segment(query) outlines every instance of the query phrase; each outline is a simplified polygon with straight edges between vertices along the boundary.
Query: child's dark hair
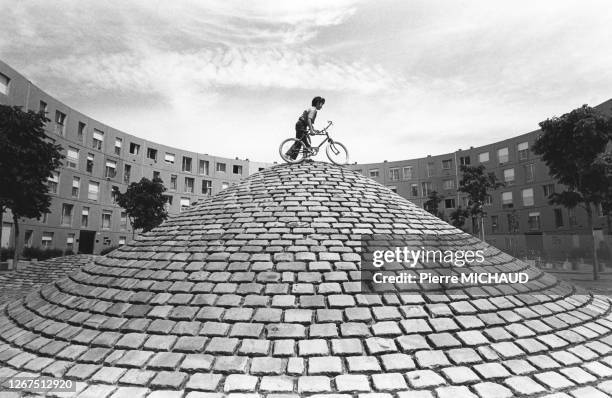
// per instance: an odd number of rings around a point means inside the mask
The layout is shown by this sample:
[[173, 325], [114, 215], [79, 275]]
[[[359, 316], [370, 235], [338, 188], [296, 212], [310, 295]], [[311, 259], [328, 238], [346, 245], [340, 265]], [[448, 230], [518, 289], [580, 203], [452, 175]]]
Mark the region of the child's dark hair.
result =
[[325, 103], [325, 99], [322, 97], [318, 96], [313, 98], [311, 103], [313, 107], [314, 106], [315, 106], [320, 103], [320, 104], [324, 104]]

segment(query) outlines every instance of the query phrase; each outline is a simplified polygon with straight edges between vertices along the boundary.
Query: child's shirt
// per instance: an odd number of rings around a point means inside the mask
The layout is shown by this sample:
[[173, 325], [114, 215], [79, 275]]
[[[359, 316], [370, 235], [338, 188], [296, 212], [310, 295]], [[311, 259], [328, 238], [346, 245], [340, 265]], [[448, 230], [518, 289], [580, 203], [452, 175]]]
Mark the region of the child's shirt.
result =
[[316, 107], [312, 106], [304, 111], [298, 120], [298, 124], [305, 130], [308, 130], [309, 126], [307, 121], [309, 118], [314, 125], [317, 113], [317, 111]]

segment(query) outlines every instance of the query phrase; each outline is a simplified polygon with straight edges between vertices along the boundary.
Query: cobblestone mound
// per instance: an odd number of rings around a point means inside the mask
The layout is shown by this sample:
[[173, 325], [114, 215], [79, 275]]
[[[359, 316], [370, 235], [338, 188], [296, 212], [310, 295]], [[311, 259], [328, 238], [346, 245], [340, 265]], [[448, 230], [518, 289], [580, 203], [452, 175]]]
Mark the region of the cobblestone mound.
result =
[[[88, 264], [79, 271], [6, 306], [0, 317], [0, 378], [45, 375], [78, 381], [78, 397], [187, 397], [192, 398], [234, 396], [289, 397], [293, 396], [376, 397], [500, 398], [513, 396], [604, 397], [612, 393], [612, 327], [609, 298], [591, 296], [455, 229], [377, 183], [355, 172], [321, 162], [269, 168], [191, 207], [138, 240]], [[443, 294], [416, 292], [367, 295], [360, 292], [359, 251], [361, 234], [430, 234], [450, 237], [458, 246], [486, 250], [486, 262], [479, 270], [528, 272], [530, 280], [527, 284], [454, 287]], [[440, 274], [459, 271], [433, 267]]]
[[94, 259], [94, 255], [84, 255], [81, 254], [54, 258], [47, 260], [29, 263], [19, 270], [15, 270], [0, 272], [0, 306], [25, 296], [32, 290], [43, 285], [59, 279], [77, 270]]

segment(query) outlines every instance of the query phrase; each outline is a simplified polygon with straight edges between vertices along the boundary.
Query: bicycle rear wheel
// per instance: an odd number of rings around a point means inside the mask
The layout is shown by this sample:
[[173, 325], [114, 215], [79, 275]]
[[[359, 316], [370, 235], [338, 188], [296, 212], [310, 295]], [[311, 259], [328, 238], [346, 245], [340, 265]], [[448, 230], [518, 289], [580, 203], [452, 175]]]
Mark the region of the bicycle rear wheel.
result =
[[306, 157], [306, 150], [304, 144], [301, 140], [294, 138], [290, 138], [285, 140], [280, 144], [279, 149], [279, 153], [282, 159], [287, 163], [294, 164], [302, 162]]
[[327, 156], [331, 162], [337, 165], [346, 165], [349, 161], [349, 156], [348, 151], [345, 146], [341, 143], [337, 141], [332, 141], [334, 142], [330, 142], [326, 148], [326, 152]]

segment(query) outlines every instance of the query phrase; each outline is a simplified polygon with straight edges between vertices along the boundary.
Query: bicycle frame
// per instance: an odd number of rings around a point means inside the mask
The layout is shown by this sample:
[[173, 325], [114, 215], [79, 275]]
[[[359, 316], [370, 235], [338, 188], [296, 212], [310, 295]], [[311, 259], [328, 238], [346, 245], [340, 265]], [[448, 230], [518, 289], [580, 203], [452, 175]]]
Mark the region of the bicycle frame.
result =
[[312, 135], [325, 135], [326, 137], [319, 145], [315, 146], [310, 145], [310, 149], [304, 148], [305, 151], [314, 152], [313, 148], [316, 148], [317, 153], [319, 149], [327, 142], [334, 143], [333, 139], [329, 136], [329, 132], [327, 130], [333, 123], [330, 121], [328, 121], [328, 125], [323, 129], [318, 132], [320, 133], [309, 134]]

